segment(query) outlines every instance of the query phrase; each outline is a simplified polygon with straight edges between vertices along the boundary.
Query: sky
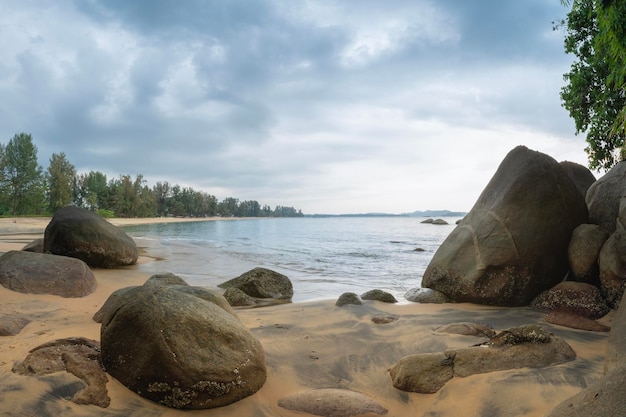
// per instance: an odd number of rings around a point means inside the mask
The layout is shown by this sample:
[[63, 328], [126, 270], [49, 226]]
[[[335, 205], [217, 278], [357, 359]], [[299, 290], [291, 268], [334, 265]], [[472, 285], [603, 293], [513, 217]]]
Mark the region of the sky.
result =
[[554, 157], [587, 165], [584, 135], [575, 136], [574, 124], [558, 97], [573, 58], [563, 52], [563, 33], [552, 29], [552, 22], [565, 17], [567, 10], [558, 0], [233, 0], [3, 0], [0, 4], [0, 143], [6, 144], [17, 132], [31, 133], [41, 165], [46, 169], [52, 154], [63, 152], [80, 173], [99, 171], [110, 177], [141, 174], [150, 186], [161, 180], [209, 192], [220, 200], [230, 197], [298, 208], [305, 213], [401, 213], [431, 209], [469, 211], [507, 153], [520, 144]]

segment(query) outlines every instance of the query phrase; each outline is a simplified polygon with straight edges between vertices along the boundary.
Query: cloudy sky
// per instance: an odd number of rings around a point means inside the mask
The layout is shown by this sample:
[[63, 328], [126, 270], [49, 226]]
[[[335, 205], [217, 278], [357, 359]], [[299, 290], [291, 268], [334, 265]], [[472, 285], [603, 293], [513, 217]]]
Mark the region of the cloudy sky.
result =
[[551, 22], [568, 13], [559, 0], [230, 0], [13, 0], [0, 2], [0, 142], [6, 143], [19, 131], [32, 134], [42, 166], [47, 168], [51, 154], [64, 152], [79, 172], [100, 171], [111, 177], [142, 174], [149, 184], [166, 181], [207, 191], [221, 199], [229, 197], [297, 207], [308, 213], [408, 212], [429, 209], [469, 210], [507, 152], [521, 144], [557, 158], [586, 164], [584, 137], [575, 137], [573, 123], [560, 103], [559, 92], [573, 57], [563, 54], [563, 33], [553, 31]]

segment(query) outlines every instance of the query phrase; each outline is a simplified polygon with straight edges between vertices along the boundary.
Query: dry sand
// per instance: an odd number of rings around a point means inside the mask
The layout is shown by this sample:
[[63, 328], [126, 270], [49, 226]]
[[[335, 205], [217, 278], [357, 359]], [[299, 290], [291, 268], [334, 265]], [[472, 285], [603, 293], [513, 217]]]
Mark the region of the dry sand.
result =
[[[499, 308], [465, 304], [429, 305], [414, 304], [394, 305], [371, 301], [361, 306], [334, 307], [334, 300], [339, 294], [329, 294], [330, 301], [290, 304], [237, 311], [241, 320], [261, 342], [266, 352], [269, 379], [258, 393], [231, 405], [211, 410], [181, 411], [166, 408], [138, 397], [109, 376], [108, 388], [112, 403], [108, 409], [77, 405], [65, 399], [78, 387], [78, 379], [69, 374], [60, 372], [41, 378], [17, 375], [11, 372], [12, 365], [24, 359], [30, 350], [46, 342], [61, 338], [79, 336], [99, 340], [100, 325], [91, 318], [114, 289], [143, 283], [148, 277], [134, 267], [112, 270], [94, 270], [99, 287], [92, 295], [78, 299], [66, 299], [55, 296], [21, 294], [0, 287], [0, 315], [21, 314], [33, 320], [18, 335], [0, 337], [0, 416], [206, 416], [259, 417], [282, 416], [304, 417], [310, 414], [285, 410], [276, 403], [285, 396], [315, 388], [343, 388], [367, 394], [388, 409], [388, 416], [436, 417], [543, 416], [557, 404], [601, 377], [607, 334], [584, 332], [544, 323], [540, 312], [527, 308]], [[407, 393], [394, 389], [387, 370], [405, 355], [469, 346], [484, 340], [476, 337], [435, 333], [435, 329], [445, 324], [468, 321], [488, 325], [497, 330], [528, 323], [540, 323], [552, 332], [568, 341], [578, 355], [574, 361], [542, 369], [519, 369], [453, 379], [436, 394]], [[0, 219], [0, 252], [21, 248], [25, 243], [42, 234], [48, 219]], [[370, 319], [378, 315], [395, 315], [399, 320], [386, 324], [376, 324]], [[115, 224], [160, 221], [164, 219], [111, 221]], [[609, 325], [609, 316], [601, 321]]]

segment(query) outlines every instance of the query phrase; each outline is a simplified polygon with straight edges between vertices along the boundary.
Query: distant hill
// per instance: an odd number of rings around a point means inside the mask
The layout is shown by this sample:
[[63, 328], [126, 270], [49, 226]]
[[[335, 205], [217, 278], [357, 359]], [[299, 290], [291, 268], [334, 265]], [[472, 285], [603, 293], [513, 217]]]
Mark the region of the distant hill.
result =
[[383, 213], [371, 213], [349, 214], [319, 214], [305, 215], [305, 217], [462, 217], [466, 215], [466, 212], [455, 212], [447, 210], [427, 210], [425, 211], [417, 211], [410, 213], [397, 214]]
[[410, 213], [405, 214], [411, 217], [463, 217], [468, 213], [464, 212], [455, 212], [447, 210], [428, 210], [424, 211], [417, 211]]

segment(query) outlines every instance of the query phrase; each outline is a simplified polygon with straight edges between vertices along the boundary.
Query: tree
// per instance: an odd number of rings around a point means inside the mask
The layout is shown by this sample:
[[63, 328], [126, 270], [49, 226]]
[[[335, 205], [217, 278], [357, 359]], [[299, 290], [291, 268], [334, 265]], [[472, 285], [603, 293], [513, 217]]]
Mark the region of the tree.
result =
[[53, 212], [70, 204], [73, 199], [73, 190], [76, 179], [76, 172], [75, 168], [67, 159], [65, 153], [58, 154], [54, 153], [52, 154], [46, 176], [48, 200], [48, 209]]
[[106, 175], [97, 171], [90, 171], [89, 173], [80, 175], [77, 179], [76, 183], [75, 202], [78, 206], [86, 208], [94, 211], [100, 209], [108, 209], [109, 204], [108, 202], [110, 193], [108, 188]]
[[1, 178], [3, 188], [6, 192], [10, 202], [10, 211], [12, 215], [27, 214], [38, 214], [42, 212], [44, 200], [44, 181], [42, 168], [37, 162], [37, 147], [33, 144], [31, 134], [19, 133], [14, 136], [4, 148], [1, 164], [2, 172]]
[[575, 121], [576, 133], [586, 133], [587, 146], [585, 150], [588, 155], [590, 169], [609, 169], [625, 155], [619, 154], [625, 143], [624, 123], [626, 112], [626, 96], [624, 88], [626, 75], [624, 64], [624, 57], [626, 37], [626, 2], [606, 0], [575, 0], [562, 2], [573, 5], [565, 20], [556, 27], [566, 27], [565, 52], [575, 54], [577, 59], [572, 65], [571, 70], [563, 76], [567, 84], [561, 89], [561, 97], [564, 106]]

